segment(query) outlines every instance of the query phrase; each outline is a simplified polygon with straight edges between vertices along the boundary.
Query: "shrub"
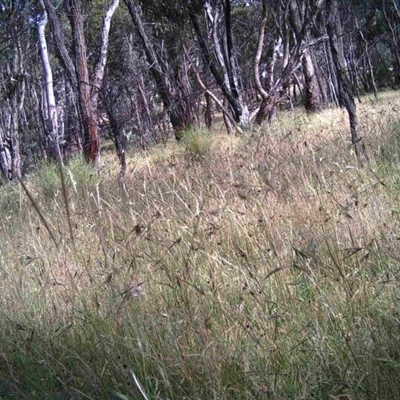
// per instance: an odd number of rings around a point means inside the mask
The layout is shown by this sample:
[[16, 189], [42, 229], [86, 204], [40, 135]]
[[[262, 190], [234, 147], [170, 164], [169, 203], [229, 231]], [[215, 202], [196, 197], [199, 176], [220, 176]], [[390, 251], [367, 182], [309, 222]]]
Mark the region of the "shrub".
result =
[[191, 155], [197, 157], [202, 157], [206, 155], [209, 151], [211, 147], [212, 137], [211, 133], [207, 129], [198, 127], [194, 127], [182, 132], [182, 141], [184, 144], [187, 152]]
[[[72, 190], [76, 194], [82, 194], [87, 193], [94, 189], [99, 181], [99, 175], [93, 166], [87, 163], [83, 157], [76, 157], [70, 161], [64, 170], [64, 174], [66, 186]], [[62, 187], [60, 172], [60, 168], [58, 164], [52, 161], [45, 161], [39, 165], [37, 173], [34, 180], [34, 185], [38, 193], [45, 201], [54, 200], [61, 191]]]
[[20, 208], [21, 198], [20, 186], [13, 184], [7, 184], [1, 188], [0, 197], [0, 212], [9, 215], [18, 212]]
[[35, 187], [38, 192], [46, 201], [53, 200], [61, 190], [61, 180], [60, 176], [59, 167], [55, 162], [51, 161], [45, 161], [39, 164], [38, 171], [35, 177]]
[[77, 193], [82, 193], [89, 192], [94, 189], [99, 182], [99, 174], [95, 169], [93, 165], [87, 163], [83, 157], [76, 157], [69, 162], [66, 173], [66, 179], [68, 183], [73, 189]]

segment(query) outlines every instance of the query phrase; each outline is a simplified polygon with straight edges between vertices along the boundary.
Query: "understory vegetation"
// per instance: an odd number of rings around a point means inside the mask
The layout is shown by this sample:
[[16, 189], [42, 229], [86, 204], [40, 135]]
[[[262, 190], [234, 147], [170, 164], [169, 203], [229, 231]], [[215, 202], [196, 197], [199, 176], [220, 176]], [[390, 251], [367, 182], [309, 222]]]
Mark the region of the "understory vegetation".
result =
[[280, 114], [280, 120], [237, 136], [194, 128], [179, 142], [127, 154], [127, 171], [123, 189], [118, 183], [119, 162], [113, 154], [103, 154], [101, 176], [79, 159], [70, 161], [61, 179], [57, 165], [45, 164], [25, 180], [26, 190], [15, 184], [1, 188], [0, 267], [0, 399], [229, 399], [398, 399], [400, 363], [400, 128], [398, 120], [399, 93], [385, 92], [376, 100], [365, 96], [359, 106], [362, 133], [371, 163], [361, 167], [348, 140], [347, 114], [338, 109], [327, 109], [316, 116], [297, 111]]

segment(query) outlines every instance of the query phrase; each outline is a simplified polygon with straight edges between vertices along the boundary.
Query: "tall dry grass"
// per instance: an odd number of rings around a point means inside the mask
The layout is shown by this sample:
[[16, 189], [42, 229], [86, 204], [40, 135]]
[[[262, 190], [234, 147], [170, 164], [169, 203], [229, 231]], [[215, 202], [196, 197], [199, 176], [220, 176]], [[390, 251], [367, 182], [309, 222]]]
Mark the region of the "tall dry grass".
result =
[[[359, 107], [363, 132], [372, 164], [361, 169], [349, 144], [346, 116], [341, 110], [327, 110], [314, 117], [298, 111], [282, 115], [278, 122], [240, 137], [229, 136], [216, 132], [196, 138], [195, 131], [182, 146], [174, 143], [130, 155], [125, 191], [117, 185], [118, 166], [115, 157], [107, 155], [99, 183], [93, 170], [76, 160], [66, 172], [65, 189], [52, 166], [45, 166], [26, 183], [35, 203], [35, 207], [20, 186], [4, 187], [0, 196], [1, 218], [0, 267], [0, 398], [9, 399], [388, 399], [400, 398], [397, 380], [400, 365], [399, 268], [399, 176], [400, 134], [397, 112], [400, 102], [398, 93], [383, 93], [378, 103], [366, 97]], [[72, 239], [63, 197], [67, 192], [71, 219]], [[45, 228], [39, 214], [46, 219], [49, 229]]]

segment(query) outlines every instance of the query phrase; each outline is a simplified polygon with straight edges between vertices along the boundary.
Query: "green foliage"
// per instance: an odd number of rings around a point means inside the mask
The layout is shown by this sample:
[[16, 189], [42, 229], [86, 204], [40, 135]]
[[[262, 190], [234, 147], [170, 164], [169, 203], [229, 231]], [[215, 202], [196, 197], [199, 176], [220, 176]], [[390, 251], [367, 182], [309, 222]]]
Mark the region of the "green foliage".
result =
[[59, 169], [59, 165], [51, 161], [44, 161], [39, 164], [37, 172], [35, 175], [34, 184], [36, 189], [41, 195], [43, 200], [48, 201], [54, 200], [57, 196], [61, 189], [61, 181]]
[[389, 86], [392, 84], [393, 76], [390, 68], [391, 68], [390, 64], [387, 63], [391, 62], [391, 58], [389, 54], [386, 59], [385, 58], [386, 64], [383, 60], [379, 65], [376, 70], [375, 77], [376, 81], [378, 82], [381, 87]]
[[67, 181], [71, 186], [76, 193], [80, 193], [82, 194], [90, 192], [95, 189], [96, 185], [98, 185], [100, 177], [98, 173], [92, 164], [87, 163], [83, 157], [76, 157], [70, 161], [67, 167], [66, 176]]
[[388, 139], [388, 141], [381, 146], [377, 155], [383, 173], [391, 178], [393, 184], [400, 190], [400, 121], [397, 121], [386, 127]]
[[15, 213], [20, 209], [21, 197], [21, 193], [19, 185], [11, 184], [5, 184], [0, 190], [0, 209], [1, 213], [8, 216]]
[[[71, 160], [64, 170], [64, 175], [66, 186], [76, 194], [86, 194], [94, 190], [99, 181], [99, 175], [91, 164], [87, 163], [83, 157], [76, 157]], [[49, 201], [56, 199], [61, 192], [62, 186], [60, 172], [60, 166], [56, 163], [52, 161], [47, 161], [40, 164], [34, 179], [34, 185], [36, 190], [40, 195], [42, 200]]]
[[212, 142], [212, 136], [209, 130], [203, 128], [197, 127], [193, 127], [182, 132], [182, 136], [181, 141], [185, 146], [186, 150], [191, 156], [200, 157], [204, 156], [210, 151]]

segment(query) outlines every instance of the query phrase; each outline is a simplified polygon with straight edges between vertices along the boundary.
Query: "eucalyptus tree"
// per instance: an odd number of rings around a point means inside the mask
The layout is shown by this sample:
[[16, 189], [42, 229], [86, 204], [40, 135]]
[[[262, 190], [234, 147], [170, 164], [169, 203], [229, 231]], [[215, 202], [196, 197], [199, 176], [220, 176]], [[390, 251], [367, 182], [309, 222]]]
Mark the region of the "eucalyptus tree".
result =
[[387, 36], [392, 54], [394, 75], [394, 83], [396, 87], [400, 88], [400, 2], [397, 0], [381, 0], [378, 9], [382, 14], [385, 28], [386, 28]]
[[338, 10], [342, 27], [341, 39], [339, 43], [342, 48], [355, 93], [365, 91], [370, 91], [377, 94], [379, 87], [388, 86], [399, 87], [400, 77], [400, 52], [399, 48], [400, 28], [400, 20], [399, 16], [400, 6], [399, 0], [354, 0], [350, 2], [338, 1]]
[[201, 21], [203, 15], [199, 12], [199, 8], [194, 8], [192, 2], [186, 2], [187, 12], [191, 21], [200, 50], [205, 63], [209, 69], [218, 87], [221, 91], [232, 113], [234, 120], [238, 123], [245, 125], [249, 124], [251, 117], [249, 112], [249, 108], [244, 99], [240, 79], [240, 67], [237, 62], [238, 48], [233, 36], [232, 21], [232, 15], [233, 3], [229, 0], [207, 0], [202, 5], [204, 9], [204, 20]]
[[[317, 83], [309, 50], [311, 46], [324, 40], [324, 36], [311, 38], [310, 33], [311, 27], [322, 8], [323, 0], [309, 0], [302, 2], [300, 8], [295, 0], [283, 0], [277, 1], [263, 0], [262, 9], [262, 16], [257, 50], [254, 61], [254, 77], [257, 90], [262, 99], [255, 121], [259, 125], [264, 121], [274, 119], [278, 105], [286, 95], [293, 82], [295, 73], [303, 63], [306, 74], [306, 84], [310, 110], [317, 111], [320, 103]], [[267, 33], [272, 34], [275, 38], [270, 58], [267, 62], [268, 67], [265, 71], [266, 78], [263, 86], [260, 76], [260, 70], [259, 65], [263, 56], [265, 37]], [[268, 14], [272, 15], [275, 27], [270, 32], [266, 32]]]
[[29, 14], [31, 5], [31, 1], [0, 1], [0, 18], [1, 48], [0, 71], [1, 80], [0, 101], [0, 166], [3, 177], [8, 180], [20, 177], [22, 172], [21, 151], [21, 143], [23, 132], [27, 127], [25, 108], [29, 75], [27, 70], [29, 53], [31, 44], [30, 40], [30, 29]]
[[[320, 90], [312, 56], [312, 47], [305, 47], [302, 56], [302, 64], [305, 82], [306, 100], [306, 109], [310, 112], [317, 112], [321, 110], [321, 102], [322, 102]], [[301, 42], [304, 35], [308, 40], [311, 36], [310, 32], [305, 32], [308, 24], [313, 23], [313, 21], [307, 21], [310, 10], [305, 2], [298, 3], [296, 0], [292, 0], [289, 4], [289, 19], [296, 41]]]
[[[371, 47], [371, 41], [369, 36], [367, 33], [366, 11], [365, 8], [366, 4], [362, 0], [360, 4], [352, 4], [352, 13], [356, 27], [359, 40], [360, 48], [362, 52], [362, 58], [365, 66], [366, 74], [361, 74], [361, 80], [365, 89], [368, 91], [372, 90], [376, 99], [378, 98], [378, 91], [375, 76], [375, 69], [372, 61], [371, 52], [371, 48], [374, 44], [373, 42]], [[366, 76], [368, 77], [366, 80]]]
[[46, 36], [46, 27], [48, 22], [47, 13], [43, 1], [39, 0], [39, 4], [41, 9], [41, 14], [39, 17], [37, 25], [38, 27], [38, 37], [44, 75], [45, 97], [46, 99], [44, 107], [44, 118], [46, 122], [46, 127], [48, 131], [47, 136], [48, 134], [51, 149], [55, 159], [62, 163], [63, 162], [60, 148], [59, 125], [59, 118], [54, 89], [53, 73], [51, 64], [49, 54]]
[[87, 160], [99, 166], [100, 155], [99, 110], [99, 96], [103, 81], [108, 52], [108, 44], [111, 20], [119, 4], [119, 0], [113, 0], [106, 10], [101, 31], [100, 43], [95, 66], [91, 74], [89, 68], [84, 24], [85, 18], [84, 2], [77, 0], [63, 0], [62, 5], [69, 18], [72, 35], [72, 51], [68, 50], [66, 30], [62, 23], [58, 10], [52, 0], [43, 0], [48, 17], [58, 55], [69, 79], [70, 83], [77, 95], [80, 117], [83, 129], [83, 149]]
[[196, 110], [196, 89], [189, 73], [189, 61], [184, 49], [189, 47], [190, 38], [187, 28], [187, 17], [184, 8], [180, 2], [175, 2], [152, 0], [148, 1], [124, 0], [141, 43], [148, 65], [149, 70], [153, 78], [156, 91], [162, 102], [162, 106], [168, 115], [176, 137], [179, 140], [184, 129], [195, 124], [197, 119]]
[[166, 110], [161, 107], [161, 101], [146, 58], [143, 54], [143, 47], [128, 11], [122, 7], [116, 17], [111, 34], [110, 50], [105, 80], [102, 89], [101, 97], [108, 120], [104, 122], [108, 125], [108, 133], [115, 145], [121, 164], [120, 181], [123, 177], [126, 169], [125, 150], [130, 142], [144, 149], [151, 143], [164, 141], [170, 133], [170, 122]]
[[337, 0], [326, 0], [327, 29], [332, 57], [338, 83], [339, 93], [339, 101], [341, 106], [345, 107], [348, 113], [350, 125], [351, 140], [356, 152], [357, 156], [361, 162], [365, 161], [367, 157], [365, 147], [360, 134], [360, 128], [356, 104], [355, 103], [351, 83], [347, 74], [343, 50], [339, 44], [340, 34], [338, 31], [338, 20], [339, 16]]

